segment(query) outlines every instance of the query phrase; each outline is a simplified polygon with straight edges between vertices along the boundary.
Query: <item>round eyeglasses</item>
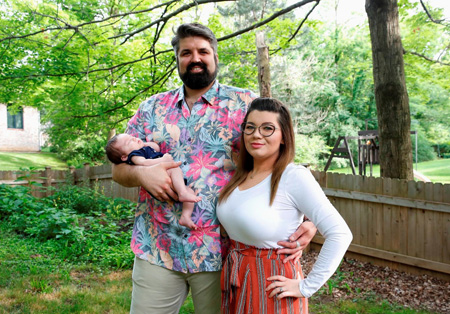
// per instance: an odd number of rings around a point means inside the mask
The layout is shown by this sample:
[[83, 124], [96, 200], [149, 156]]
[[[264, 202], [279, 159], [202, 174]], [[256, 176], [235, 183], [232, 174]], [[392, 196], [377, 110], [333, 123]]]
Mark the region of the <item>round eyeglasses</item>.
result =
[[261, 135], [265, 137], [269, 137], [278, 129], [274, 125], [269, 123], [265, 123], [257, 127], [255, 124], [251, 123], [246, 123], [244, 122], [241, 126], [241, 130], [244, 134], [248, 135], [252, 135], [256, 130], [257, 128]]

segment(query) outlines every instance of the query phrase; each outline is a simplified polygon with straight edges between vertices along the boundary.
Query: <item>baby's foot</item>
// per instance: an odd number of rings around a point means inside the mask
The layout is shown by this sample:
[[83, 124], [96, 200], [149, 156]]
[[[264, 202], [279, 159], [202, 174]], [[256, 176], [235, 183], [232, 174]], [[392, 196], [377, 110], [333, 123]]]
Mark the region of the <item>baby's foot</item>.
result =
[[186, 192], [184, 193], [179, 193], [178, 196], [179, 202], [199, 202], [201, 199], [202, 198], [193, 193]]
[[179, 220], [179, 224], [194, 230], [197, 230], [197, 225], [191, 220], [190, 215], [184, 215], [182, 214]]

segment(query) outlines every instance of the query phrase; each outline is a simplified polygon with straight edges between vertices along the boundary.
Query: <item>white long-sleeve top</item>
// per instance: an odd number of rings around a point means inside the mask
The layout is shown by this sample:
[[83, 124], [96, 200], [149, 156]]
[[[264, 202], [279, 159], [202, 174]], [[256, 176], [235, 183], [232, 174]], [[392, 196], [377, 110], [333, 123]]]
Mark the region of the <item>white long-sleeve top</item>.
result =
[[288, 241], [289, 236], [296, 230], [303, 220], [304, 214], [314, 223], [325, 240], [317, 260], [307, 278], [300, 282], [300, 291], [304, 297], [309, 297], [319, 289], [334, 273], [352, 240], [352, 234], [345, 221], [330, 202], [308, 169], [302, 166], [291, 164], [283, 172], [273, 204], [270, 207], [270, 185], [271, 175], [257, 185], [242, 191], [236, 188], [225, 201], [219, 204], [216, 209], [218, 218], [232, 240], [260, 248], [278, 248], [277, 242], [283, 240]]

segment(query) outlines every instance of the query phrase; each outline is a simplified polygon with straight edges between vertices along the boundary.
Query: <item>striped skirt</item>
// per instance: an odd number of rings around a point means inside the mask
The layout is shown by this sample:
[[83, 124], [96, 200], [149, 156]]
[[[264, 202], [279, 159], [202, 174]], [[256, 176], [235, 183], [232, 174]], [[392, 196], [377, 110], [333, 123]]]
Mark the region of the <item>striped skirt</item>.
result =
[[286, 255], [276, 255], [276, 249], [261, 249], [231, 240], [231, 246], [227, 257], [223, 266], [221, 277], [222, 301], [222, 313], [229, 314], [241, 313], [244, 314], [254, 313], [259, 314], [269, 314], [273, 313], [278, 314], [290, 313], [295, 314], [308, 314], [308, 302], [307, 298], [297, 298], [287, 297], [279, 300], [275, 297], [271, 298], [268, 297], [270, 291], [266, 292], [265, 289], [270, 283], [265, 279], [271, 276], [282, 275], [288, 278], [297, 278], [297, 272], [303, 280], [301, 266], [299, 262], [295, 264], [291, 261], [285, 264], [281, 261]]

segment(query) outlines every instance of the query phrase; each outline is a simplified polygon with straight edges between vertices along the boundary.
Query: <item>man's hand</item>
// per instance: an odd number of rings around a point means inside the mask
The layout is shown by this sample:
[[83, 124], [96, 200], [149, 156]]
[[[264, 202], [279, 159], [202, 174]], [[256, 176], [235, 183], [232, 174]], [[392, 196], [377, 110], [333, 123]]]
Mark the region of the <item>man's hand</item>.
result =
[[172, 180], [166, 170], [180, 166], [181, 162], [163, 162], [153, 166], [132, 166], [124, 164], [116, 165], [113, 166], [113, 180], [122, 185], [129, 187], [141, 186], [153, 195], [158, 200], [166, 202], [179, 199], [172, 187]]
[[295, 264], [299, 260], [302, 255], [302, 251], [307, 247], [316, 233], [317, 229], [314, 224], [310, 221], [304, 221], [299, 227], [289, 238], [289, 241], [281, 241], [277, 242], [277, 244], [284, 247], [283, 249], [278, 249], [276, 254], [288, 254], [289, 256], [283, 260], [283, 264], [293, 259]]

